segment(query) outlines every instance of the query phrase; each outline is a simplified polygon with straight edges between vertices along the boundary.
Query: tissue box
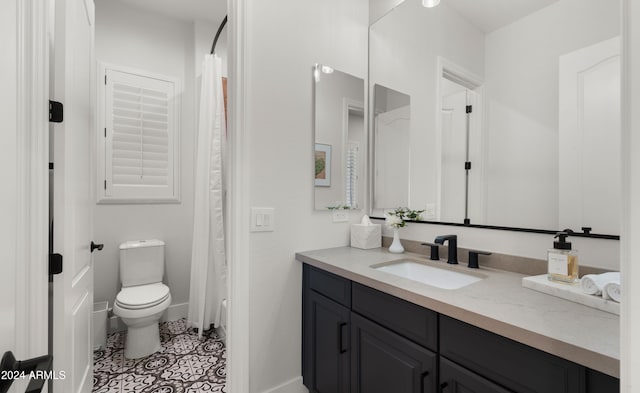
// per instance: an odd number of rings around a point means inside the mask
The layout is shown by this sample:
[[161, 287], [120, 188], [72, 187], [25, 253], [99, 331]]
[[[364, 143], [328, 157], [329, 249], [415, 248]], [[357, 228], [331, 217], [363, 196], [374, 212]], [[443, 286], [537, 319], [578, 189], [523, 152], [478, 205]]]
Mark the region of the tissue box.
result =
[[359, 224], [351, 224], [351, 238], [350, 243], [352, 247], [363, 249], [377, 248], [381, 247], [381, 224], [375, 224], [367, 225]]

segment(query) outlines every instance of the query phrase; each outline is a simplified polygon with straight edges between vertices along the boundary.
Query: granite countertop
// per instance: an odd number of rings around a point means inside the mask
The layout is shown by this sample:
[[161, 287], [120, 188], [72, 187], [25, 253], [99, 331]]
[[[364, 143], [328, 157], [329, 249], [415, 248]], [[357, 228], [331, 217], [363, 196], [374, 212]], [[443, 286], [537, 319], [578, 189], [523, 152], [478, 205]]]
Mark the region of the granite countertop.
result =
[[[430, 261], [423, 255], [409, 253], [393, 254], [382, 248], [365, 250], [348, 247], [333, 248], [296, 253], [297, 260], [465, 322], [615, 377], [620, 375], [619, 316], [585, 306], [522, 287], [522, 279], [526, 275], [482, 267], [478, 269], [468, 269], [465, 264], [448, 265], [443, 261]], [[373, 269], [369, 266], [407, 258], [444, 268], [484, 277], [483, 280], [459, 289], [450, 290], [434, 287]]]

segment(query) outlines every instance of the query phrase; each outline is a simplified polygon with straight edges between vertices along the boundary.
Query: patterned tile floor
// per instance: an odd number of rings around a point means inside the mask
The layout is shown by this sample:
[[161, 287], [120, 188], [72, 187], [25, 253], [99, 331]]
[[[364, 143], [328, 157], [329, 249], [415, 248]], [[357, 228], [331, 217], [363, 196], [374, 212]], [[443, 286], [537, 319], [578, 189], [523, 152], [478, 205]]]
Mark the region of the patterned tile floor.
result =
[[226, 374], [226, 349], [222, 340], [213, 329], [204, 333], [202, 342], [192, 328], [187, 328], [185, 319], [175, 321], [160, 323], [160, 335], [163, 349], [149, 357], [133, 360], [124, 358], [124, 332], [114, 333], [108, 337], [105, 350], [94, 351], [94, 370], [93, 393], [179, 393], [214, 392], [226, 392], [225, 384]]

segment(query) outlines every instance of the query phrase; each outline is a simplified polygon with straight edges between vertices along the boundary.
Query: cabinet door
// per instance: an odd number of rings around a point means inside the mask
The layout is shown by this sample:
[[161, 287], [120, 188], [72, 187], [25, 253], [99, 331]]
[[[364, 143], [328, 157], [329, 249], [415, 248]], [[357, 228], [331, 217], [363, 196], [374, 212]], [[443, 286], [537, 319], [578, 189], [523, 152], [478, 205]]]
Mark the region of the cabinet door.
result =
[[350, 310], [338, 304], [311, 290], [307, 290], [304, 297], [303, 350], [303, 380], [305, 385], [311, 392], [324, 393], [349, 393], [349, 324]]
[[440, 393], [511, 393], [511, 391], [507, 390], [480, 376], [441, 357], [440, 360]]
[[352, 377], [351, 381], [352, 393], [435, 393], [437, 386], [436, 365], [437, 357], [434, 353], [352, 312], [351, 317], [351, 332], [352, 343], [351, 366]]

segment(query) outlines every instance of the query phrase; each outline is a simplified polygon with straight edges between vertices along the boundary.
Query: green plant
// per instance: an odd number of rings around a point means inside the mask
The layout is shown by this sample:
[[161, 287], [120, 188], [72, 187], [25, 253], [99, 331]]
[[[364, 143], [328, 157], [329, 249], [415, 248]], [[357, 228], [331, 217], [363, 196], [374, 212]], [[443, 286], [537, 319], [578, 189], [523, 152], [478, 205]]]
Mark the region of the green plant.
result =
[[405, 207], [399, 207], [394, 210], [386, 213], [387, 217], [386, 221], [388, 226], [395, 228], [400, 228], [406, 226], [406, 221], [416, 221], [420, 219], [421, 213], [426, 210], [412, 210]]

